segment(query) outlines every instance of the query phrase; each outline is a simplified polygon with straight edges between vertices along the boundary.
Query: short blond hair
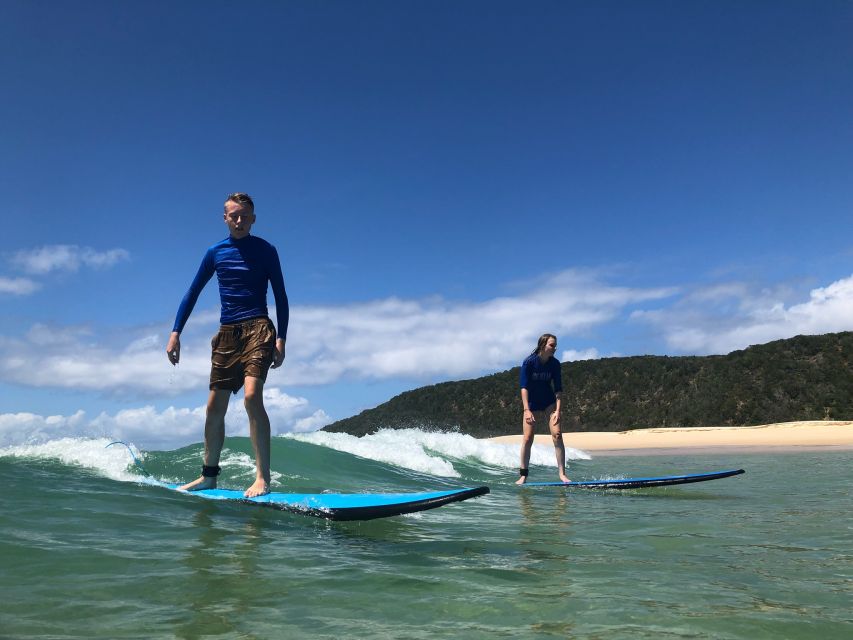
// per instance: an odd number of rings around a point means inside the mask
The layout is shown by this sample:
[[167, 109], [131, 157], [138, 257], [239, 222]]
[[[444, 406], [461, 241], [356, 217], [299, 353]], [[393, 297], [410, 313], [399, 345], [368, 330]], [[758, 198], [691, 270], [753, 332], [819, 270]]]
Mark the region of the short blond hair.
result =
[[226, 203], [230, 201], [234, 202], [242, 206], [248, 207], [253, 214], [254, 210], [254, 204], [252, 198], [246, 193], [240, 192], [236, 192], [228, 195], [225, 202]]

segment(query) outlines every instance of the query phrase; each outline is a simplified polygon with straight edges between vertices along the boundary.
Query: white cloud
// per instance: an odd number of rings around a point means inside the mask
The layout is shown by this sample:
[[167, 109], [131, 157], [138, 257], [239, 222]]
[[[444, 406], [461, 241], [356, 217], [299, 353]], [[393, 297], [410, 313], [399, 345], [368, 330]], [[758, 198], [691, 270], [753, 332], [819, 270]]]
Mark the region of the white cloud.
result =
[[570, 342], [573, 336], [615, 319], [627, 306], [674, 295], [675, 290], [667, 288], [642, 289], [611, 286], [601, 282], [592, 273], [570, 270], [542, 280], [515, 297], [502, 297], [480, 302], [453, 302], [438, 298], [419, 300], [388, 299], [341, 307], [302, 307], [294, 311], [293, 329], [287, 341], [296, 357], [289, 365], [290, 379], [322, 384], [344, 377], [375, 379], [402, 377], [420, 378], [468, 376], [513, 366], [523, 354], [529, 353], [543, 332], [555, 333], [563, 342]]
[[27, 273], [35, 275], [43, 275], [53, 271], [77, 271], [82, 267], [101, 269], [112, 267], [119, 262], [128, 260], [130, 256], [126, 250], [118, 248], [105, 251], [98, 251], [93, 248], [59, 244], [40, 247], [35, 249], [19, 251], [11, 255], [11, 261], [13, 265]]
[[91, 335], [91, 330], [85, 327], [56, 327], [41, 323], [37, 323], [30, 328], [26, 334], [27, 342], [37, 347], [50, 347], [60, 345], [70, 345], [74, 346], [78, 345], [81, 339]]
[[[606, 285], [589, 272], [567, 271], [529, 285], [527, 291], [514, 297], [502, 297], [480, 302], [460, 302], [434, 298], [419, 300], [387, 299], [349, 305], [293, 307], [286, 362], [282, 369], [270, 371], [271, 384], [329, 384], [342, 379], [374, 380], [404, 378], [426, 380], [441, 377], [474, 376], [515, 365], [523, 355], [530, 352], [542, 332], [556, 333], [565, 344], [572, 336], [614, 319], [629, 305], [671, 296], [674, 290], [662, 288], [636, 289]], [[82, 330], [36, 326], [22, 338], [0, 340], [0, 380], [38, 387], [52, 387], [131, 394], [174, 394], [206, 387], [209, 375], [210, 339], [218, 324], [217, 314], [202, 312], [193, 315], [182, 338], [181, 365], [173, 369], [164, 355], [167, 327], [120, 331], [118, 337], [93, 339]], [[40, 352], [38, 368], [31, 365], [32, 346], [44, 344], [53, 330], [60, 336], [50, 350]]]
[[[599, 348], [571, 349], [572, 338], [617, 320], [627, 312], [633, 320], [654, 328], [656, 336], [670, 353], [722, 353], [779, 338], [851, 329], [853, 314], [853, 276], [811, 291], [806, 300], [796, 300], [788, 287], [762, 288], [740, 283], [725, 283], [681, 293], [673, 288], [628, 288], [603, 283], [594, 273], [571, 270], [528, 285], [522, 293], [479, 302], [451, 301], [437, 297], [419, 300], [394, 298], [337, 306], [294, 306], [284, 367], [270, 372], [269, 385], [326, 385], [345, 380], [430, 380], [476, 376], [517, 365], [544, 331], [557, 334], [564, 348], [561, 359], [567, 361], [601, 357]], [[193, 315], [183, 336], [181, 365], [173, 369], [164, 355], [168, 327], [121, 328], [110, 336], [90, 328], [35, 325], [21, 337], [0, 337], [0, 380], [29, 386], [115, 393], [131, 397], [161, 397], [206, 388], [209, 374], [209, 340], [217, 328], [218, 315], [201, 309]], [[326, 418], [325, 414], [312, 418], [303, 415], [305, 429]], [[658, 308], [630, 311], [633, 307], [655, 303]], [[32, 353], [38, 353], [38, 366], [33, 366]]]
[[[89, 420], [83, 410], [69, 416], [43, 416], [31, 413], [16, 413], [0, 414], [0, 447], [44, 442], [64, 437], [102, 437], [130, 441], [146, 448], [170, 449], [201, 441], [204, 433], [205, 407], [185, 408], [170, 407], [158, 412], [152, 405], [119, 411], [114, 414], [103, 413]], [[323, 410], [313, 408], [306, 399], [289, 395], [272, 386], [264, 390], [265, 405], [271, 421], [273, 435], [317, 430], [332, 421]], [[230, 436], [249, 436], [248, 421], [241, 397], [234, 396], [226, 416], [226, 434]]]
[[582, 350], [571, 350], [563, 351], [559, 360], [562, 362], [578, 361], [596, 359], [600, 357], [599, 351], [595, 347]]
[[853, 330], [853, 275], [811, 291], [807, 300], [791, 302], [785, 299], [792, 294], [788, 289], [755, 289], [743, 283], [721, 285], [699, 290], [683, 298], [670, 308], [662, 310], [633, 312], [632, 318], [652, 324], [660, 330], [668, 346], [677, 352], [697, 354], [712, 353], [726, 353], [752, 345], [801, 334], [817, 334]]
[[207, 387], [210, 363], [209, 345], [202, 350], [203, 338], [198, 338], [198, 347], [183, 351], [180, 365], [176, 369], [169, 364], [165, 354], [165, 347], [168, 331], [165, 327], [158, 331], [150, 327], [97, 332], [89, 327], [48, 325], [40, 323], [32, 326], [21, 338], [0, 337], [0, 380], [33, 387], [60, 388], [84, 391], [113, 392], [130, 396], [175, 395], [185, 391]]
[[40, 285], [36, 282], [27, 278], [11, 278], [0, 276], [0, 294], [28, 295], [39, 289]]
[[69, 416], [43, 416], [27, 412], [0, 414], [0, 446], [33, 442], [45, 441], [66, 435], [70, 432], [76, 432], [82, 435], [91, 435], [85, 432], [86, 426], [83, 410]]
[[[285, 367], [271, 371], [264, 394], [267, 408], [277, 433], [312, 431], [332, 421], [324, 411], [304, 399], [281, 392], [280, 385], [331, 384], [345, 380], [464, 378], [516, 365], [544, 331], [555, 333], [565, 347], [560, 360], [567, 361], [601, 357], [598, 348], [571, 349], [572, 337], [621, 319], [627, 311], [633, 321], [652, 327], [671, 353], [723, 353], [780, 338], [853, 329], [853, 275], [796, 297], [788, 287], [756, 287], [741, 283], [718, 284], [681, 293], [669, 288], [634, 289], [603, 284], [593, 274], [571, 271], [542, 280], [518, 295], [477, 302], [457, 302], [436, 298], [421, 300], [388, 299], [350, 305], [294, 307]], [[173, 369], [164, 353], [168, 327], [117, 328], [109, 332], [81, 326], [34, 325], [17, 337], [0, 336], [0, 380], [18, 385], [117, 394], [132, 398], [171, 396], [208, 387], [210, 338], [218, 324], [217, 314], [201, 310], [192, 317], [183, 336], [181, 365]], [[89, 418], [80, 411], [70, 416], [43, 416], [31, 413], [0, 414], [0, 444], [17, 444], [25, 439], [68, 436], [115, 437], [154, 447], [169, 447], [202, 440], [204, 407], [157, 409], [145, 406]], [[235, 396], [228, 414], [229, 434], [249, 433], [241, 396]], [[632, 307], [654, 304], [657, 308], [631, 311]]]
[[321, 408], [309, 416], [298, 420], [294, 425], [292, 431], [296, 433], [311, 432], [318, 430], [334, 421]]

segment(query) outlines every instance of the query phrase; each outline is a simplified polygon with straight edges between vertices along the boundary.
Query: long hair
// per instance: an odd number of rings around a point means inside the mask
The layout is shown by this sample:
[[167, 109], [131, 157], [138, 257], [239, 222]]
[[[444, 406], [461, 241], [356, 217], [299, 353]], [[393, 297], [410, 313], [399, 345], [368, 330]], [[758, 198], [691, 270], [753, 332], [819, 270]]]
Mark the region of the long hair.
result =
[[539, 354], [545, 346], [547, 344], [548, 340], [552, 338], [556, 340], [556, 336], [552, 334], [544, 333], [538, 340], [537, 347], [530, 355], [539, 355]]

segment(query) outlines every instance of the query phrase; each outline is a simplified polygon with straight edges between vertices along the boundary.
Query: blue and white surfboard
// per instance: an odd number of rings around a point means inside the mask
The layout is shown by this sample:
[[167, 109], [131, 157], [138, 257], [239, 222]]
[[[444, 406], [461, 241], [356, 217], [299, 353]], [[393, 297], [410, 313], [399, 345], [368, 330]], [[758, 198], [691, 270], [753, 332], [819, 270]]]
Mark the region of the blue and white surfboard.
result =
[[618, 489], [631, 489], [668, 486], [701, 482], [724, 478], [745, 473], [744, 469], [736, 469], [700, 474], [681, 475], [639, 478], [593, 480], [589, 481], [555, 482], [528, 482], [520, 486], [527, 487], [549, 487], [554, 486], [580, 488]]
[[[367, 520], [416, 512], [435, 508], [454, 502], [462, 501], [489, 493], [489, 487], [482, 487], [415, 493], [355, 493], [351, 494], [329, 493], [302, 494], [296, 493], [272, 493], [250, 498], [245, 497], [241, 490], [217, 489], [209, 489], [180, 493], [204, 499], [232, 501], [340, 521], [351, 520]], [[172, 484], [163, 484], [163, 486], [176, 491], [180, 485]]]
[[[450, 503], [462, 501], [489, 493], [489, 487], [481, 487], [414, 493], [354, 493], [350, 494], [330, 493], [303, 494], [299, 493], [271, 493], [250, 498], [245, 497], [241, 490], [213, 489], [193, 491], [179, 491], [184, 494], [204, 499], [237, 502], [334, 520], [366, 520], [399, 515], [433, 509]], [[148, 479], [149, 483], [177, 492], [182, 485], [165, 483], [153, 477], [138, 460], [132, 448], [124, 441], [114, 441], [105, 446], [121, 445], [126, 448], [135, 464]]]

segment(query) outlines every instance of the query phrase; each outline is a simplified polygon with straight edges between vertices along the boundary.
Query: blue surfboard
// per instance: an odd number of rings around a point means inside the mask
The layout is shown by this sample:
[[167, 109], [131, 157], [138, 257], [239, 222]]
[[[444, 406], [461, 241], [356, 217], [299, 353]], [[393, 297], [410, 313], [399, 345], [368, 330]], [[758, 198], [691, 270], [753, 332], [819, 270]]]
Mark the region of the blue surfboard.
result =
[[[415, 493], [365, 493], [345, 494], [327, 493], [313, 494], [283, 493], [271, 493], [250, 498], [244, 497], [242, 490], [212, 489], [179, 492], [210, 500], [224, 500], [260, 506], [333, 520], [366, 520], [399, 515], [432, 509], [454, 502], [462, 501], [490, 493], [488, 486], [450, 490]], [[144, 467], [128, 444], [122, 441], [114, 441], [105, 446], [121, 445], [127, 449], [134, 463], [154, 485], [177, 491], [180, 485], [165, 483], [153, 477]]]
[[[247, 499], [240, 490], [212, 489], [184, 492], [188, 495], [206, 499], [232, 501], [340, 521], [367, 520], [416, 512], [435, 508], [454, 502], [462, 501], [489, 493], [489, 488], [485, 486], [480, 487], [417, 493], [360, 493], [356, 494], [326, 493], [305, 494], [291, 493], [272, 493]], [[181, 485], [171, 484], [161, 484], [167, 488], [175, 490]]]
[[631, 489], [668, 486], [695, 483], [725, 478], [745, 473], [744, 469], [736, 469], [700, 474], [680, 475], [642, 478], [611, 479], [584, 481], [574, 481], [566, 483], [560, 482], [529, 482], [520, 486], [527, 487], [548, 487], [552, 486], [586, 488], [613, 489]]

